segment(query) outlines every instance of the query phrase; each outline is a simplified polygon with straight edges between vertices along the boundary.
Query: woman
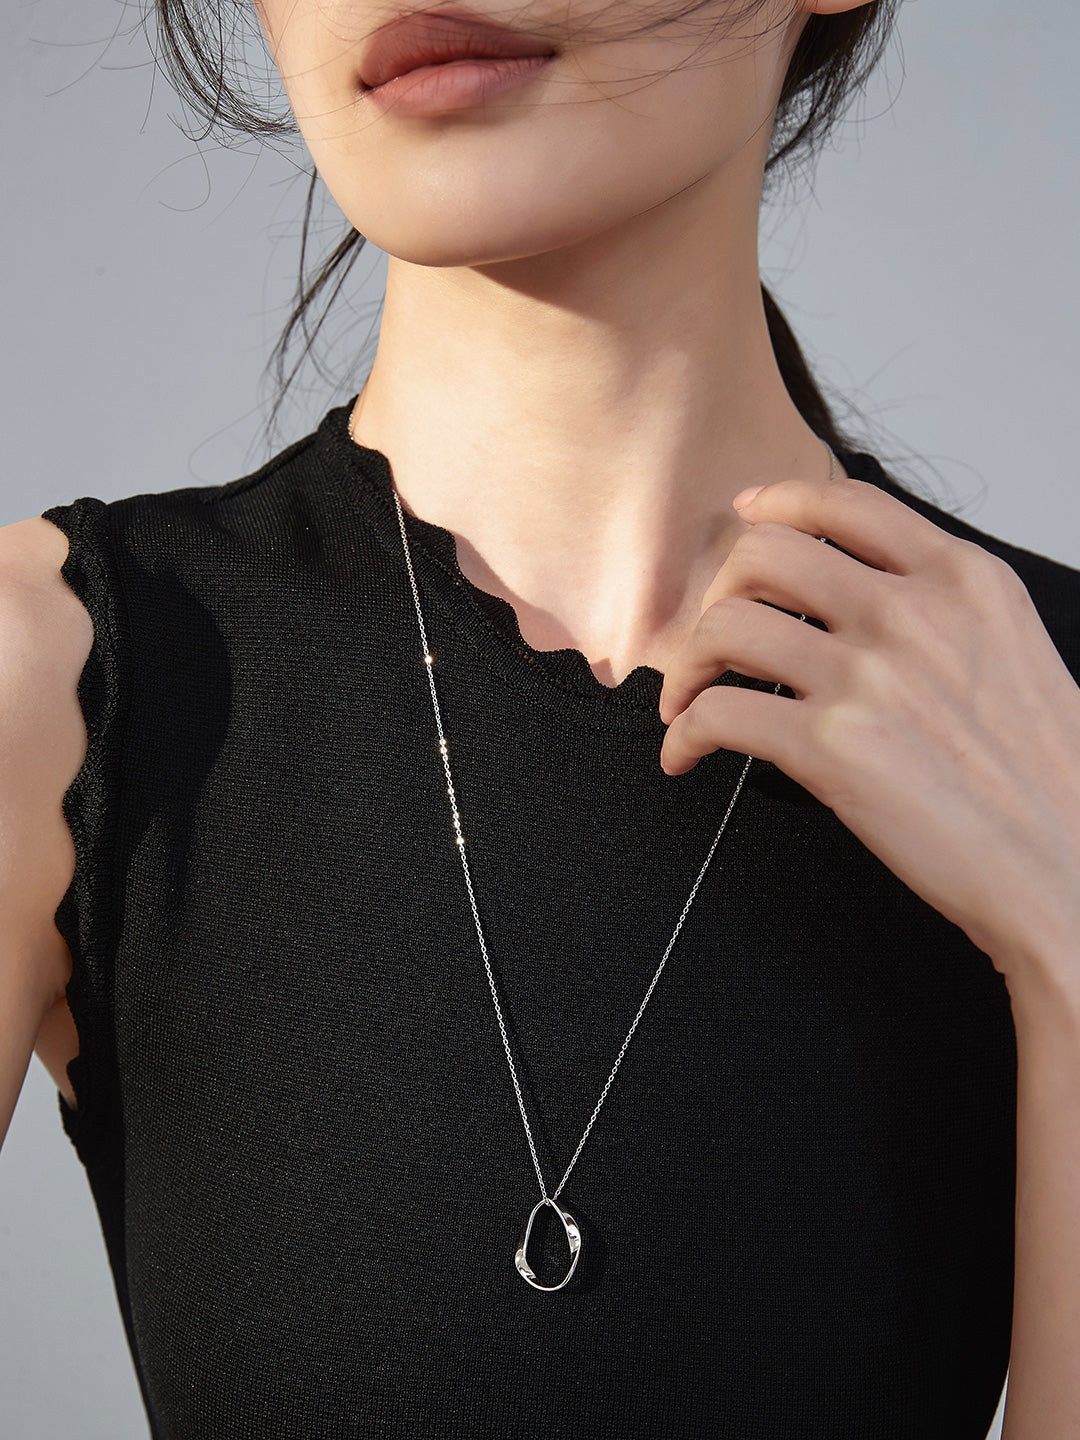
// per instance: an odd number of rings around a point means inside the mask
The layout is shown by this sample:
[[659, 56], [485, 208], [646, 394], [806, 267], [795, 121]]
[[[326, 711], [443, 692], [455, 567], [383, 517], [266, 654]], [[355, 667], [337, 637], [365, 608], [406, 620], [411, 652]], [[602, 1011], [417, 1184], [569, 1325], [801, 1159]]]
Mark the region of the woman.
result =
[[[400, 12], [348, 0], [265, 0], [258, 17], [305, 144], [352, 230], [323, 271], [327, 283], [368, 236], [391, 257], [378, 354], [362, 391], [255, 473], [221, 485], [61, 505], [3, 531], [6, 747], [4, 884], [15, 941], [5, 980], [4, 1124], [34, 1048], [56, 1075], [64, 1124], [88, 1171], [154, 1436], [984, 1436], [1011, 1358], [1006, 1440], [1076, 1433], [1080, 1300], [1080, 956], [1080, 573], [980, 532], [907, 493], [838, 431], [756, 269], [758, 208], [764, 171], [820, 133], [889, 27], [889, 6], [848, 0], [759, 0], [653, 13], [582, 6]], [[184, 7], [160, 0], [178, 78], [243, 123]]]

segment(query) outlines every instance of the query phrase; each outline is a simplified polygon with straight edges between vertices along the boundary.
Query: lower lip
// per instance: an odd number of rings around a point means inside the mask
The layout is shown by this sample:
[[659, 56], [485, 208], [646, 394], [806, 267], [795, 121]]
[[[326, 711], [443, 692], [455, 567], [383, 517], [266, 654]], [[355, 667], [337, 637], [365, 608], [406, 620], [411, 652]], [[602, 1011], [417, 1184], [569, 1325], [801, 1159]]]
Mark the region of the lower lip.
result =
[[475, 107], [504, 92], [528, 82], [540, 73], [554, 57], [550, 54], [524, 57], [476, 60], [467, 59], [419, 67], [366, 92], [366, 97], [381, 109], [405, 116], [431, 116]]

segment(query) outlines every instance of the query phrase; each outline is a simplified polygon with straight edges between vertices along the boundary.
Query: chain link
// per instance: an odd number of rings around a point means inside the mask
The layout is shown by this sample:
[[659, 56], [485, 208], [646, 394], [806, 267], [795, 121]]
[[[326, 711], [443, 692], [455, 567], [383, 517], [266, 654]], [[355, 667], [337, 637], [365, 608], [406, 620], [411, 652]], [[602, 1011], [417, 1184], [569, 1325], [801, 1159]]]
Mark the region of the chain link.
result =
[[[448, 747], [433, 676], [434, 657], [429, 647], [401, 504], [395, 485], [391, 482], [421, 639], [423, 659], [428, 679], [439, 738], [438, 748], [445, 772], [456, 841], [461, 858], [467, 890], [502, 1040], [542, 1197], [553, 1201], [557, 1199], [590, 1133], [624, 1055], [658, 980], [726, 826], [754, 758], [748, 756], [721, 823], [695, 881], [666, 948], [628, 1032], [578, 1145], [557, 1187], [550, 1197], [547, 1193], [512, 1054], [476, 903], [448, 758]], [[831, 460], [829, 481], [835, 477], [836, 455], [824, 440]], [[774, 695], [779, 693], [782, 681], [774, 687]], [[356, 440], [350, 420], [349, 436]], [[804, 613], [799, 621], [807, 620]]]

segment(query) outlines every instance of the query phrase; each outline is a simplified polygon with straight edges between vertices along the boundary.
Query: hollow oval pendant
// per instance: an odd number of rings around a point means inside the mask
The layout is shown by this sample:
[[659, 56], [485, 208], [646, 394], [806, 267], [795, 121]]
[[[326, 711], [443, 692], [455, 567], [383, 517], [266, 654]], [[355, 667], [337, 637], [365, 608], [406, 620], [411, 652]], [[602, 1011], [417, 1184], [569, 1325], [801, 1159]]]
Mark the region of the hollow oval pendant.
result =
[[[574, 1272], [580, 1255], [582, 1244], [580, 1229], [571, 1214], [563, 1209], [552, 1199], [545, 1196], [532, 1209], [523, 1235], [514, 1255], [515, 1265], [520, 1275], [534, 1288], [544, 1291], [558, 1290], [567, 1284]], [[536, 1213], [545, 1205], [551, 1206], [559, 1217], [567, 1237], [571, 1258], [570, 1266], [564, 1278], [556, 1285], [543, 1285], [538, 1282], [527, 1258], [527, 1248]]]

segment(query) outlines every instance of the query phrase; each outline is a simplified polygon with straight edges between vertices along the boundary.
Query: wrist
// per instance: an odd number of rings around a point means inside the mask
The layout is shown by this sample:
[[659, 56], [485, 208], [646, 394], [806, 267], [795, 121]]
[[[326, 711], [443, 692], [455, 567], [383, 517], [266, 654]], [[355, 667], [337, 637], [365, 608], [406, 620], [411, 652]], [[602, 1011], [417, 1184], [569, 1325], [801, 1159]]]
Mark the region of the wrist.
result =
[[[1052, 960], [1030, 965], [1006, 978], [1018, 1039], [1030, 1032], [1046, 1035], [1055, 1032], [1074, 1037], [1080, 1042], [1080, 932], [1077, 933], [1069, 953], [1059, 953]], [[1023, 979], [1017, 979], [1017, 973], [1022, 973]]]

